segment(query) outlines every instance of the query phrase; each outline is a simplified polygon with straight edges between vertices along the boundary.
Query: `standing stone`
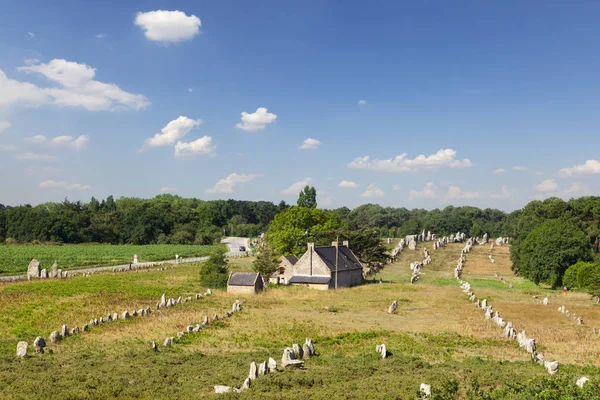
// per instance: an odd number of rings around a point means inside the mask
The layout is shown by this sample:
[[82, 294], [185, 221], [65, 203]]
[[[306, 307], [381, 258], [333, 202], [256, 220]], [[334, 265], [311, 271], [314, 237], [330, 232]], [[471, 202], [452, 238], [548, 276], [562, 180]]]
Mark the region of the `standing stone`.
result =
[[381, 354], [382, 359], [386, 359], [387, 357], [387, 350], [385, 344], [381, 344], [376, 346], [376, 352]]
[[40, 264], [38, 260], [34, 259], [32, 259], [29, 264], [28, 266], [28, 270], [27, 275], [28, 279], [35, 278], [39, 278], [40, 276]]
[[270, 371], [275, 371], [277, 369], [277, 365], [275, 360], [273, 358], [269, 358], [268, 363], [268, 367]]
[[50, 272], [50, 277], [52, 278], [56, 278], [58, 275], [58, 264], [55, 262], [52, 266]]
[[61, 334], [64, 338], [65, 337], [69, 335], [69, 330], [66, 324], [63, 324], [61, 328]]
[[305, 344], [308, 348], [310, 350], [309, 352], [309, 356], [315, 356], [316, 354], [315, 348], [311, 338], [305, 338]]
[[88, 324], [84, 324], [82, 327], [82, 332], [86, 332], [89, 331], [89, 326]]
[[544, 366], [547, 370], [549, 374], [553, 375], [557, 373], [559, 368], [559, 364], [558, 361], [548, 362], [550, 361], [545, 361], [544, 364]]
[[158, 347], [155, 341], [153, 341], [152, 344], [152, 349], [154, 352], [158, 352]]
[[548, 305], [548, 301], [549, 301], [547, 297], [545, 297], [542, 302], [543, 305]]
[[[581, 377], [576, 381], [576, 385], [580, 388], [584, 388], [582, 387], [590, 380], [586, 377]], [[19, 342], [22, 343], [24, 342]]]
[[416, 246], [417, 244], [414, 239], [411, 239], [408, 246], [410, 248], [408, 249], [412, 251], [416, 250]]
[[27, 356], [28, 343], [24, 341], [21, 341], [17, 343], [16, 357], [23, 358]]
[[252, 361], [250, 365], [250, 369], [248, 377], [251, 380], [257, 379], [258, 377], [258, 370], [256, 362]]
[[284, 368], [290, 366], [300, 366], [304, 364], [304, 362], [295, 358], [295, 356], [294, 352], [292, 348], [285, 348], [283, 353], [282, 360], [282, 365]]
[[119, 314], [115, 312], [112, 317], [112, 320], [115, 321], [119, 319]]
[[61, 333], [57, 331], [53, 331], [50, 335], [50, 337], [49, 338], [51, 343], [57, 343], [61, 341], [62, 339]]
[[243, 384], [241, 388], [241, 390], [246, 390], [250, 388], [251, 384], [251, 379], [247, 377]]
[[427, 400], [431, 399], [431, 385], [430, 385], [423, 383], [420, 386], [421, 399]]
[[204, 326], [208, 325], [209, 322], [208, 317], [209, 316], [205, 316], [203, 320], [202, 325]]
[[173, 343], [174, 338], [172, 337], [167, 337], [164, 342], [164, 346], [167, 347], [171, 347]]
[[258, 365], [258, 375], [260, 376], [265, 375], [269, 373], [269, 369], [266, 361], [264, 361]]
[[389, 314], [393, 314], [396, 310], [398, 305], [396, 300], [394, 300], [390, 306], [389, 305], [388, 312]]
[[157, 308], [165, 307], [166, 305], [166, 300], [165, 295], [164, 293], [161, 297], [161, 299]]
[[131, 316], [130, 315], [128, 311], [124, 311], [126, 312], [123, 312], [122, 317], [122, 319], [127, 319]]
[[311, 350], [309, 346], [305, 343], [304, 343], [302, 347], [303, 355], [303, 359], [309, 359], [310, 357]]
[[46, 347], [46, 343], [44, 339], [43, 338], [38, 336], [34, 341], [33, 345], [36, 352], [42, 354], [44, 353], [44, 348]]
[[78, 326], [75, 326], [75, 327], [71, 329], [70, 334], [73, 335], [77, 334], [81, 331], [80, 330]]
[[48, 278], [48, 271], [46, 269], [42, 269], [40, 272], [40, 277], [41, 279], [45, 279]]
[[216, 385], [215, 387], [214, 385], [215, 394], [219, 394], [230, 393], [231, 391], [231, 387], [227, 386], [220, 385]]

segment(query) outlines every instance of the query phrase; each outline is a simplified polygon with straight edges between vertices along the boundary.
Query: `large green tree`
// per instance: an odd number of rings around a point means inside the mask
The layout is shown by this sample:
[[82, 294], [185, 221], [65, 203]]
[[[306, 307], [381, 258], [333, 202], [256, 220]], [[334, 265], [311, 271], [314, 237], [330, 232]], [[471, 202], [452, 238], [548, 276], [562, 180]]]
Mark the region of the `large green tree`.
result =
[[558, 220], [551, 220], [543, 223], [532, 230], [524, 240], [521, 248], [519, 273], [537, 283], [544, 282], [556, 287], [561, 285], [563, 276], [568, 267], [580, 261], [591, 260], [591, 255], [588, 237], [574, 224]]
[[278, 261], [271, 248], [268, 244], [263, 244], [258, 251], [257, 256], [254, 261], [252, 265], [254, 271], [260, 273], [262, 277], [268, 278], [272, 273], [276, 271], [279, 265]]
[[307, 185], [300, 193], [296, 204], [300, 207], [313, 208], [317, 208], [317, 193], [315, 188]]
[[218, 249], [213, 252], [205, 262], [201, 264], [200, 277], [201, 284], [209, 288], [224, 288], [227, 286], [228, 274], [228, 262], [224, 250]]

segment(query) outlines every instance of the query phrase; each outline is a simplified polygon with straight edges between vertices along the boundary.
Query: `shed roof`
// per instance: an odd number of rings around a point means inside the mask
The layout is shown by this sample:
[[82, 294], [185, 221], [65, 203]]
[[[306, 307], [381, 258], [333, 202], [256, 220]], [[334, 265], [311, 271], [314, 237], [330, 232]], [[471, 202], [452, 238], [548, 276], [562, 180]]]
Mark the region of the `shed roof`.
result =
[[294, 275], [289, 279], [289, 283], [313, 284], [328, 284], [331, 279], [331, 277], [327, 276], [319, 276], [311, 275], [313, 276], [305, 275]]
[[298, 262], [298, 258], [294, 255], [286, 255], [288, 256], [283, 256], [293, 265], [294, 265]]
[[259, 278], [259, 273], [245, 272], [234, 272], [230, 274], [228, 281], [228, 286], [254, 286], [256, 282], [257, 278]]
[[[361, 270], [362, 272], [363, 267], [361, 263], [347, 246], [338, 246], [338, 272], [348, 270]], [[335, 262], [336, 263], [336, 246], [327, 246], [325, 247], [316, 247], [314, 250], [325, 263], [332, 272], [336, 270]]]

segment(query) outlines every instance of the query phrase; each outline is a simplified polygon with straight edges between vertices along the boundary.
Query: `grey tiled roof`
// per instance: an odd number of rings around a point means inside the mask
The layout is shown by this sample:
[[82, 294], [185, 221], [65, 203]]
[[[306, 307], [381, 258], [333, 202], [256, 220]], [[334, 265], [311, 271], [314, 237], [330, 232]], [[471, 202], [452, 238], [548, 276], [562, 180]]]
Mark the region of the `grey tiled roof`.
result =
[[[347, 246], [339, 246], [338, 249], [339, 252], [338, 257], [338, 272], [349, 270], [362, 270], [362, 265]], [[336, 246], [327, 246], [325, 247], [316, 247], [315, 252], [323, 259], [330, 270], [335, 272], [336, 254]]]
[[294, 275], [289, 279], [289, 283], [313, 284], [328, 284], [331, 279], [331, 277], [327, 276], [318, 276], [312, 275], [314, 276], [302, 275]]
[[257, 278], [259, 278], [259, 273], [243, 272], [235, 272], [230, 275], [228, 282], [228, 285], [235, 286], [254, 286]]
[[298, 262], [298, 258], [296, 256], [292, 255], [287, 255], [289, 256], [283, 256], [293, 265], [294, 265]]

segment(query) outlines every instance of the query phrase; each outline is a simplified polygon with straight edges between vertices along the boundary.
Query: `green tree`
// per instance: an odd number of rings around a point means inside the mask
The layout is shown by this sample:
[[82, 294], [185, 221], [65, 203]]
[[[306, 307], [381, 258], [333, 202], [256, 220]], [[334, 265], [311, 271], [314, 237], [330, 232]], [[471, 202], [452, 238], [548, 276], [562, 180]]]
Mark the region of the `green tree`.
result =
[[225, 254], [226, 253], [223, 249], [219, 249], [211, 253], [208, 260], [201, 264], [200, 277], [201, 284], [209, 288], [225, 288], [227, 285], [229, 271], [228, 270], [228, 261]]
[[376, 230], [370, 229], [363, 229], [363, 230], [346, 233], [344, 236], [348, 238], [349, 242], [349, 247], [361, 262], [365, 268], [367, 268], [368, 273], [375, 273], [383, 269], [389, 257], [387, 253], [387, 250], [383, 245]]
[[257, 256], [252, 265], [254, 271], [260, 273], [262, 277], [268, 278], [271, 274], [277, 270], [279, 264], [270, 247], [268, 244], [264, 244], [258, 251]]
[[521, 266], [519, 273], [533, 281], [537, 284], [541, 282], [551, 283], [554, 288], [561, 285], [563, 276], [568, 267], [579, 261], [587, 261], [592, 260], [588, 238], [576, 225], [557, 220], [552, 220], [543, 223], [529, 233], [523, 242], [520, 256]]
[[300, 193], [296, 204], [300, 207], [313, 208], [317, 208], [317, 193], [315, 188], [307, 185]]

